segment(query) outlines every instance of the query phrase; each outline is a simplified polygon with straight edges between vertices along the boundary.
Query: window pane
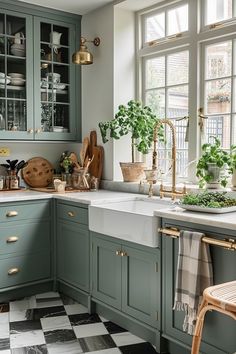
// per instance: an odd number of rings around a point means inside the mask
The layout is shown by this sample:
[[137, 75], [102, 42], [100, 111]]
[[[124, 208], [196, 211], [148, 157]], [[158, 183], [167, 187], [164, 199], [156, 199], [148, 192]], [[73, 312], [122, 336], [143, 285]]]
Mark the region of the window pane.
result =
[[236, 145], [236, 115], [234, 114], [232, 118], [232, 129], [231, 127], [232, 131], [232, 135], [231, 133], [232, 139], [232, 144]]
[[186, 3], [186, 5], [178, 7], [169, 11], [168, 12], [168, 29], [167, 34], [170, 35], [171, 35], [186, 31], [188, 30], [188, 6]]
[[181, 117], [188, 115], [188, 85], [185, 85], [181, 86], [175, 87], [168, 89], [167, 93], [168, 99], [168, 109], [167, 116], [168, 118]]
[[157, 15], [151, 17], [147, 17], [146, 20], [146, 29], [145, 42], [147, 42], [164, 37], [165, 37], [165, 16], [164, 12]]
[[165, 90], [151, 90], [146, 93], [145, 104], [146, 104], [151, 107], [153, 111], [159, 119], [160, 118], [164, 118], [165, 116]]
[[205, 23], [206, 25], [214, 23], [232, 18], [232, 0], [206, 0], [206, 17]]
[[168, 56], [167, 59], [167, 85], [172, 85], [186, 83], [188, 82], [189, 60], [189, 55], [188, 51], [184, 51], [182, 52], [176, 53]]
[[228, 42], [224, 42], [217, 44], [207, 46], [206, 51], [206, 78], [209, 79], [217, 78], [231, 75], [232, 52], [232, 42], [230, 41], [226, 41]]
[[231, 80], [229, 79], [223, 79], [221, 80], [215, 80], [208, 82], [206, 82], [206, 98], [207, 114], [222, 113], [227, 113], [231, 111]]
[[221, 142], [222, 147], [225, 149], [229, 149], [231, 144], [230, 141], [230, 116], [218, 115], [220, 116], [209, 117], [206, 121], [206, 141], [213, 144], [213, 140], [212, 136], [215, 136], [219, 138]]
[[160, 57], [148, 60], [147, 59], [146, 66], [146, 87], [147, 89], [161, 87], [165, 85], [165, 57]]

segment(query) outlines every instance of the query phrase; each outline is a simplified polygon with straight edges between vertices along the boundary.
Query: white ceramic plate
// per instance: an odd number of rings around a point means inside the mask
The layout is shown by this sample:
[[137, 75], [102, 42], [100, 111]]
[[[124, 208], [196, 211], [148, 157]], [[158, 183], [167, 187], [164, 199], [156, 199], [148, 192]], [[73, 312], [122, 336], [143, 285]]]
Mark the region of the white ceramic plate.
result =
[[189, 205], [179, 204], [180, 207], [187, 210], [199, 212], [212, 213], [218, 214], [231, 212], [235, 212], [236, 210], [236, 206], [220, 208], [201, 207], [199, 206], [193, 205]]

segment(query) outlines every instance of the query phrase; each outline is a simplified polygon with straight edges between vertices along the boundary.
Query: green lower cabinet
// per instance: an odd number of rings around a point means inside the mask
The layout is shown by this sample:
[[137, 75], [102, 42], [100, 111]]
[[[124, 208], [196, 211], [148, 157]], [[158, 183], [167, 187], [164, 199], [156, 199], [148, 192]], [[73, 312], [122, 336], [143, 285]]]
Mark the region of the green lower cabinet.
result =
[[159, 280], [160, 282], [159, 271], [159, 259], [157, 255], [151, 253], [126, 246], [124, 246], [126, 256], [122, 257], [122, 310], [133, 317], [153, 327], [157, 327], [158, 318], [160, 315], [158, 312], [159, 307], [160, 291]]
[[131, 316], [137, 320], [147, 324], [152, 327], [159, 328], [158, 312], [160, 305], [159, 301], [160, 297], [160, 290], [159, 283], [160, 279], [159, 272], [159, 250], [155, 249], [151, 249], [124, 241], [120, 242], [116, 242], [113, 238], [99, 235], [92, 232], [93, 255], [92, 253], [93, 269], [92, 275], [93, 279], [92, 294], [95, 301], [99, 300], [121, 311], [127, 315]]
[[118, 309], [122, 308], [121, 307], [121, 261], [122, 261], [121, 257], [117, 256], [117, 252], [121, 252], [121, 247], [119, 243], [110, 242], [105, 240], [98, 237], [93, 237], [92, 245], [93, 251], [92, 260], [93, 258], [92, 287], [92, 294], [96, 299], [100, 300], [109, 305]]
[[[184, 316], [183, 312], [173, 310], [178, 252], [178, 240], [163, 236], [162, 248], [163, 256], [163, 302], [162, 306], [163, 312], [163, 336], [173, 343], [177, 342], [184, 347], [191, 347], [193, 337], [183, 332], [182, 327]], [[207, 313], [205, 318], [202, 342], [201, 345], [201, 354], [231, 354], [236, 352], [236, 321], [222, 314], [213, 311]], [[219, 247], [211, 246], [211, 251], [214, 275], [214, 285], [235, 279], [236, 270], [236, 258], [234, 253]], [[216, 230], [201, 226], [196, 225], [196, 230], [210, 234], [222, 239], [230, 232], [226, 230]], [[182, 229], [187, 229], [194, 226], [186, 223], [182, 225], [172, 225]], [[177, 350], [170, 350], [170, 354], [180, 354]], [[188, 350], [183, 348], [182, 354], [190, 353], [190, 349]]]
[[82, 290], [88, 292], [89, 290], [89, 254], [90, 250], [89, 243], [89, 233], [87, 225], [80, 225], [76, 223], [67, 221], [58, 221], [57, 242], [57, 276], [58, 280], [62, 280], [81, 289]]

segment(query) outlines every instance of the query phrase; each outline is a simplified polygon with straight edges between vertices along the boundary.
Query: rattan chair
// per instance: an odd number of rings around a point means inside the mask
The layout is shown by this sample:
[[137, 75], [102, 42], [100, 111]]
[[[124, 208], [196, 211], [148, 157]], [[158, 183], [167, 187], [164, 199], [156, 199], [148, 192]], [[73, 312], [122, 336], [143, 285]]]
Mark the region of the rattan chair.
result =
[[214, 310], [227, 315], [231, 317], [236, 321], [236, 281], [231, 281], [233, 282], [229, 282], [213, 286], [206, 288], [203, 293], [203, 300], [198, 312], [197, 321], [194, 335], [193, 337], [191, 354], [199, 354], [199, 350], [202, 336], [202, 332], [204, 323], [204, 319], [206, 312], [210, 310]]

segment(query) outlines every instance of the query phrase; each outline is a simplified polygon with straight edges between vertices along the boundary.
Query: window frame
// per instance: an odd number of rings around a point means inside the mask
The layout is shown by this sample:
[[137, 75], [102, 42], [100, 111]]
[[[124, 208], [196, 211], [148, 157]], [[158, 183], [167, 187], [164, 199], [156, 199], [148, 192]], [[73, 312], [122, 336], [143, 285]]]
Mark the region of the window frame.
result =
[[[155, 5], [151, 8], [145, 9], [136, 13], [137, 34], [136, 39], [136, 95], [137, 99], [144, 99], [145, 85], [145, 70], [143, 70], [145, 60], [166, 54], [171, 51], [183, 50], [183, 48], [189, 49], [189, 62], [197, 64], [189, 66], [189, 136], [188, 159], [188, 180], [192, 182], [196, 182], [195, 165], [201, 153], [201, 146], [204, 141], [199, 122], [199, 108], [204, 107], [203, 103], [203, 86], [205, 82], [203, 79], [204, 55], [203, 46], [214, 41], [217, 43], [222, 42], [228, 38], [232, 37], [236, 39], [236, 17], [232, 19], [224, 21], [221, 26], [217, 26], [213, 28], [209, 26], [202, 26], [204, 19], [202, 11], [205, 0], [198, 0], [194, 1], [188, 0], [174, 0], [176, 1], [167, 0]], [[143, 46], [142, 24], [145, 16], [159, 12], [168, 9], [179, 6], [188, 3], [189, 25], [188, 31], [182, 33], [183, 35], [166, 39], [161, 41], [157, 41], [154, 45]], [[146, 158], [137, 153], [137, 158], [145, 161]], [[236, 0], [233, 3], [233, 11], [236, 11]], [[230, 116], [234, 117], [232, 111]]]

